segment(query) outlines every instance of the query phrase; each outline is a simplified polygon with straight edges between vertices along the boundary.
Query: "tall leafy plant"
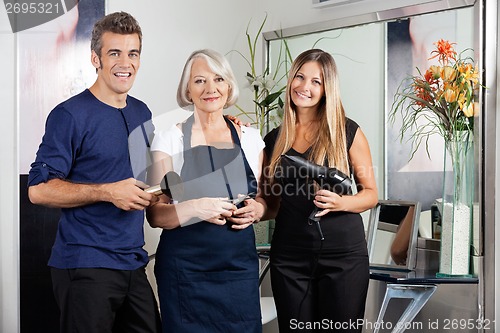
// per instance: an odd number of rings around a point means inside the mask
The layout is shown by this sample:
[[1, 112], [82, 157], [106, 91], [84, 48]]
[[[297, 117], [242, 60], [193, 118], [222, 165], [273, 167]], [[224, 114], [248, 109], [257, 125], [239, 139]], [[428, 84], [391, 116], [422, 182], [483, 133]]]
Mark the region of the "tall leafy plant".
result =
[[257, 46], [262, 37], [262, 32], [267, 20], [267, 14], [266, 14], [258, 29], [257, 33], [253, 36], [249, 32], [251, 24], [251, 19], [248, 24], [245, 32], [248, 48], [246, 55], [237, 50], [229, 51], [238, 53], [245, 60], [249, 67], [249, 70], [246, 74], [246, 78], [252, 91], [253, 109], [249, 110], [236, 103], [235, 107], [241, 112], [237, 116], [244, 116], [264, 134], [268, 131], [270, 126], [279, 124], [283, 114], [283, 106], [284, 104], [282, 96], [286, 88], [286, 80], [289, 66], [293, 60], [287, 43], [286, 39], [280, 39], [279, 51], [275, 68], [271, 71], [269, 61], [262, 72], [256, 67], [256, 60]]

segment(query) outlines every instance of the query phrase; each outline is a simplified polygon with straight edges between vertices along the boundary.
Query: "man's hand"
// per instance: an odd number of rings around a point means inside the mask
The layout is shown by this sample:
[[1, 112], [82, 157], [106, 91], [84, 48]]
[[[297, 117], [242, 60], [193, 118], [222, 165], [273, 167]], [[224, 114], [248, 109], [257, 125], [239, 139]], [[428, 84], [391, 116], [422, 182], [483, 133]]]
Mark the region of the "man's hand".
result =
[[112, 203], [117, 207], [125, 211], [136, 210], [143, 210], [147, 207], [152, 205], [159, 200], [156, 196], [146, 192], [143, 189], [147, 187], [147, 185], [133, 178], [129, 178], [124, 180], [113, 183], [105, 184], [103, 186], [105, 190], [109, 193], [108, 201]]

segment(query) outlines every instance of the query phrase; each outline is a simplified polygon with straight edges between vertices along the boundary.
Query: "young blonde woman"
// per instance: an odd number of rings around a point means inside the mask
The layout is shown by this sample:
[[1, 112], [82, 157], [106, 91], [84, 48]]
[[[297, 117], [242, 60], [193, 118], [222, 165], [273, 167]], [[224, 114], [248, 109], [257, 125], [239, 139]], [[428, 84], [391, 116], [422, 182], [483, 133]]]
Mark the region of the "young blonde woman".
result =
[[[319, 49], [311, 49], [300, 54], [292, 64], [287, 84], [284, 117], [282, 125], [271, 131], [265, 138], [266, 167], [263, 171], [264, 180], [258, 200], [267, 206], [265, 218], [275, 217], [276, 224], [271, 247], [271, 282], [277, 309], [280, 332], [293, 332], [300, 328], [305, 328], [300, 332], [321, 331], [361, 332], [364, 313], [369, 276], [369, 264], [363, 222], [359, 213], [374, 207], [377, 202], [377, 191], [369, 146], [366, 138], [356, 122], [346, 117], [340, 98], [336, 64], [331, 55]], [[348, 175], [352, 175], [357, 186], [356, 194], [341, 195], [318, 187], [310, 178], [304, 177], [305, 171], [283, 167], [282, 154], [301, 156], [317, 164], [336, 168]], [[322, 241], [317, 227], [309, 217], [316, 206], [319, 210], [320, 225], [324, 236]]]

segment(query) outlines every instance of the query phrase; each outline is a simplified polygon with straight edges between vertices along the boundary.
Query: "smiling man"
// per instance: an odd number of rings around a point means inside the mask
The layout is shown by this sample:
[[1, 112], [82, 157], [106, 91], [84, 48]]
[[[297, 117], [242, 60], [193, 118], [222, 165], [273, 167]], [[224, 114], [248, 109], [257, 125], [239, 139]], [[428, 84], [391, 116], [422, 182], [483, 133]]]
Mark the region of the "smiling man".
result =
[[[85, 332], [100, 333], [123, 332], [160, 332], [161, 328], [157, 304], [145, 273], [148, 256], [143, 248], [144, 242], [143, 228], [145, 208], [155, 202], [155, 197], [136, 186], [145, 179], [135, 179], [132, 164], [140, 163], [146, 166], [146, 161], [131, 161], [130, 156], [147, 158], [149, 142], [154, 129], [151, 123], [151, 112], [144, 103], [128, 95], [140, 65], [142, 33], [137, 21], [126, 12], [108, 14], [95, 24], [92, 34], [91, 49], [91, 61], [97, 72], [97, 79], [90, 88], [56, 106], [47, 117], [45, 133], [30, 171], [28, 183], [30, 200], [35, 204], [61, 208], [62, 212], [55, 241], [49, 261], [55, 297], [61, 311], [60, 332]], [[144, 134], [141, 142], [129, 142], [130, 132], [139, 127]], [[138, 151], [131, 152], [128, 144]]]

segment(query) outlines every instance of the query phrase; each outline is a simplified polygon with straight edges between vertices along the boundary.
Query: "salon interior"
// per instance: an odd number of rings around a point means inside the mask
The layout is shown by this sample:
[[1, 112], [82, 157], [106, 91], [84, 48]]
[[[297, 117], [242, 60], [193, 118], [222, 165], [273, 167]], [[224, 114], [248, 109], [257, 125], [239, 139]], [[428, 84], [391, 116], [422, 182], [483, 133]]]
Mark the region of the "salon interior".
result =
[[[248, 55], [247, 33], [253, 38], [258, 37], [254, 62], [258, 73], [269, 65], [271, 72], [276, 69], [284, 39], [292, 57], [313, 46], [331, 52], [338, 65], [342, 98], [347, 115], [361, 125], [370, 145], [380, 199], [378, 206], [363, 214], [370, 258], [371, 276], [365, 314], [364, 332], [495, 332], [500, 313], [500, 304], [496, 297], [498, 262], [500, 268], [500, 251], [495, 245], [496, 236], [500, 231], [496, 224], [500, 202], [496, 195], [498, 163], [496, 154], [500, 119], [496, 118], [499, 100], [497, 68], [500, 60], [498, 46], [500, 8], [496, 0], [259, 0], [248, 1], [222, 0], [208, 2], [203, 0], [175, 1], [91, 0], [93, 8], [84, 10], [82, 2], [63, 15], [46, 23], [13, 34], [5, 6], [0, 8], [0, 44], [3, 50], [4, 69], [0, 79], [3, 110], [0, 128], [4, 142], [1, 146], [0, 227], [0, 333], [56, 332], [58, 310], [52, 297], [49, 272], [46, 264], [54, 237], [58, 214], [56, 210], [30, 205], [26, 192], [26, 177], [42, 134], [46, 114], [59, 102], [89, 86], [95, 79], [88, 42], [75, 26], [87, 16], [120, 11], [130, 12], [141, 24], [144, 36], [140, 72], [130, 94], [146, 102], [153, 113], [156, 129], [166, 128], [186, 118], [189, 113], [178, 108], [176, 101], [177, 84], [185, 60], [194, 49], [212, 48], [227, 56], [241, 85], [239, 104], [243, 109], [254, 110], [252, 95], [245, 77], [250, 65], [240, 54]], [[444, 142], [430, 140], [431, 159], [424, 150], [409, 158], [409, 143], [398, 139], [399, 127], [388, 118], [398, 83], [417, 68], [427, 68], [426, 56], [439, 38], [454, 42], [457, 50], [470, 49], [480, 72], [480, 87], [476, 93], [477, 109], [474, 118], [474, 203], [467, 260], [469, 273], [450, 279], [439, 277], [441, 252], [437, 207], [442, 196]], [[272, 221], [256, 227], [257, 242], [256, 249], [261, 254], [262, 272], [261, 294], [263, 333], [278, 332], [268, 274], [265, 269], [273, 226]], [[396, 229], [382, 220], [383, 210], [400, 207], [411, 210], [406, 259], [398, 264], [388, 258], [388, 245], [394, 240]], [[152, 257], [160, 234], [145, 223], [146, 248]], [[147, 269], [153, 285], [153, 258]], [[240, 112], [233, 107], [227, 112], [236, 115]]]

